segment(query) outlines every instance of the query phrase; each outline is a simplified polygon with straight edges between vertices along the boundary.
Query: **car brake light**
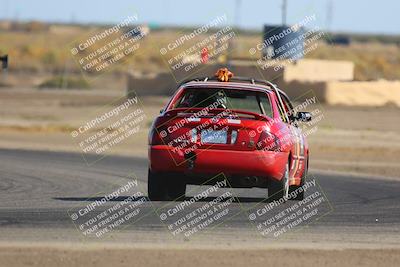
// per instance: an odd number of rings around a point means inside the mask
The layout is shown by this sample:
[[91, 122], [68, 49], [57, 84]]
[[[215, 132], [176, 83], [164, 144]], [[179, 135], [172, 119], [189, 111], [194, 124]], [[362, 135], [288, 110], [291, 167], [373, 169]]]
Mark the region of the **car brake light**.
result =
[[272, 133], [266, 131], [262, 131], [256, 146], [258, 150], [275, 151], [277, 152], [280, 151], [280, 142], [278, 138]]
[[166, 145], [171, 141], [170, 134], [168, 134], [166, 127], [160, 126], [162, 127], [154, 127], [151, 131], [149, 137], [150, 146], [151, 145]]
[[157, 132], [156, 128], [152, 128], [149, 134], [149, 145], [158, 145], [162, 143], [161, 137], [159, 135], [158, 130]]
[[154, 128], [153, 128], [151, 132], [150, 131], [149, 139], [150, 145], [160, 145], [177, 146], [181, 144], [196, 143], [198, 138], [197, 129], [195, 128], [191, 130], [184, 133], [177, 137], [174, 137], [173, 134], [169, 133], [166, 126], [162, 126]]

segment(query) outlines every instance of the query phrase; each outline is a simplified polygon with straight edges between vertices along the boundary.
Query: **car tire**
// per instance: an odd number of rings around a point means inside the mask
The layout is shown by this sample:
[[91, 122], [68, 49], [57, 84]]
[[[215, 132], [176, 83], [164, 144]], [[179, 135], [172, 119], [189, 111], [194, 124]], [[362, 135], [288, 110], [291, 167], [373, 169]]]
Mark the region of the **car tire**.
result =
[[151, 201], [166, 201], [175, 200], [179, 201], [185, 199], [186, 183], [180, 179], [171, 175], [165, 174], [155, 173], [149, 170], [148, 171], [148, 196]]
[[[308, 172], [308, 156], [307, 159], [305, 166], [305, 169], [303, 173], [301, 178], [301, 182], [299, 186], [297, 186], [293, 185], [289, 187], [289, 194], [301, 187], [305, 184], [305, 182]], [[300, 201], [304, 199], [304, 190], [301, 191], [301, 192], [297, 194], [295, 198], [292, 198], [292, 200]]]
[[279, 181], [272, 179], [269, 180], [268, 187], [268, 199], [271, 200], [278, 200], [285, 197], [287, 199], [289, 191], [289, 160], [286, 164], [285, 168], [285, 172], [281, 180]]
[[165, 177], [162, 177], [162, 175], [155, 173], [151, 172], [153, 171], [148, 170], [148, 196], [151, 201], [163, 201], [167, 199], [165, 187], [166, 181]]
[[181, 179], [178, 177], [176, 177], [170, 176], [168, 180], [169, 180], [168, 184], [166, 187], [167, 192], [167, 196], [168, 200], [183, 201], [185, 198], [186, 187], [186, 183]]

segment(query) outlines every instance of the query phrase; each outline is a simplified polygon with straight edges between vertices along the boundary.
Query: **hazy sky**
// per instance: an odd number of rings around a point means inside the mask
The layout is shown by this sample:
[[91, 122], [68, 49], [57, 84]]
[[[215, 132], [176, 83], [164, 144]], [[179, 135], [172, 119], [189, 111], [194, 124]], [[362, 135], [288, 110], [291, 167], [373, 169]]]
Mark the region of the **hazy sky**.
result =
[[[0, 19], [41, 20], [52, 22], [76, 22], [115, 23], [121, 20], [131, 13], [137, 13], [139, 17], [139, 22], [143, 22], [162, 25], [201, 25], [216, 16], [226, 13], [231, 23], [238, 22], [241, 28], [262, 29], [262, 24], [277, 24], [281, 22], [281, 8], [282, 0], [202, 0], [198, 1], [178, 0], [153, 1], [149, 0], [136, 1], [132, 0], [68, 0], [64, 1], [50, 0], [0, 0]], [[330, 29], [337, 31], [372, 33], [400, 34], [400, 0], [395, 0], [288, 0], [287, 23], [295, 23], [306, 15], [316, 14], [318, 18], [318, 25], [325, 29], [330, 25]], [[329, 2], [332, 2], [332, 23], [328, 18]], [[235, 2], [241, 2], [238, 12], [235, 12]]]

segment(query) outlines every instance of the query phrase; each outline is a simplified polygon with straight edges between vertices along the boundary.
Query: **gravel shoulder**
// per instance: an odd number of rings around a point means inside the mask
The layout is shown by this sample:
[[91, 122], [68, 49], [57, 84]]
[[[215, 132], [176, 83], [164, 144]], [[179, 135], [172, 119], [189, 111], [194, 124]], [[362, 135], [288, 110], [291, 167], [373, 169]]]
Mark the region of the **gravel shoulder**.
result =
[[313, 249], [298, 249], [277, 247], [251, 248], [227, 247], [223, 248], [209, 247], [197, 247], [171, 246], [167, 247], [155, 246], [150, 247], [142, 246], [101, 245], [95, 244], [87, 245], [65, 244], [14, 244], [8, 245], [0, 244], [0, 266], [12, 267], [17, 266], [57, 266], [61, 267], [68, 266], [156, 266], [346, 266], [397, 266], [400, 259], [400, 249], [394, 249], [335, 249], [329, 248]]

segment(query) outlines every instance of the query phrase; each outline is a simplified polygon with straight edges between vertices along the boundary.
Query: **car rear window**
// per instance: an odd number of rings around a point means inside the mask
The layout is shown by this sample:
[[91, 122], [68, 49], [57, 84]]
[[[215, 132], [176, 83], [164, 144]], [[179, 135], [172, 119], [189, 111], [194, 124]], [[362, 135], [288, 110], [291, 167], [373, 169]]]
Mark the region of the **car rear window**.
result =
[[267, 94], [266, 93], [243, 90], [231, 89], [187, 88], [183, 93], [179, 99], [173, 104], [173, 108], [202, 108], [217, 104], [216, 105], [217, 108], [233, 109], [253, 112], [270, 116], [272, 115], [272, 108]]

